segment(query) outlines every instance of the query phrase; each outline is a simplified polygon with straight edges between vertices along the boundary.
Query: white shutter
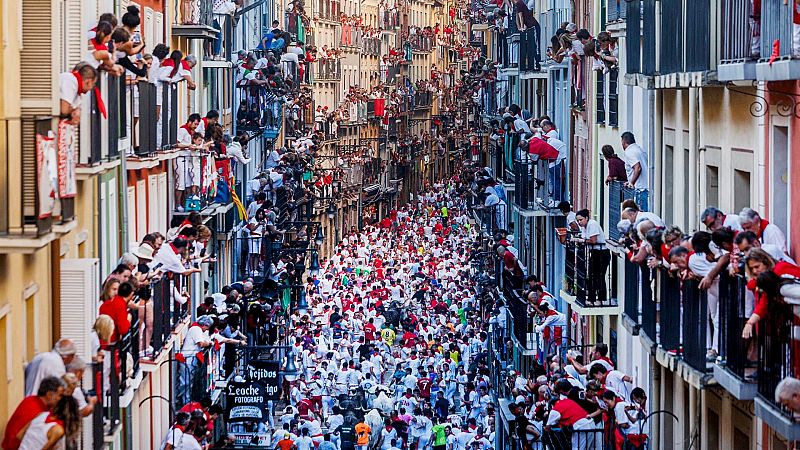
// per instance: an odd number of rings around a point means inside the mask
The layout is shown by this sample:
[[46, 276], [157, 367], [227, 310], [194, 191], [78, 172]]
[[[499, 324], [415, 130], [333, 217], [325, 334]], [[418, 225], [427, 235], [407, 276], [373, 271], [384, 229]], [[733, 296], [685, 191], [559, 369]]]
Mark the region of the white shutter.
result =
[[60, 286], [61, 292], [60, 309], [60, 320], [61, 338], [70, 338], [75, 344], [79, 355], [86, 361], [91, 361], [91, 333], [93, 325], [93, 320], [97, 315], [97, 311], [101, 284], [99, 268], [99, 259], [65, 259], [61, 261], [61, 273]]
[[109, 262], [111, 265], [111, 270], [113, 270], [120, 255], [119, 248], [119, 208], [118, 191], [117, 184], [119, 180], [115, 177], [108, 180], [108, 199], [107, 203], [108, 207], [108, 235], [106, 241], [108, 249]]
[[167, 220], [169, 208], [171, 203], [168, 199], [171, 194], [168, 189], [167, 180], [167, 172], [158, 174], [158, 201], [155, 203], [159, 220], [156, 228], [151, 231], [159, 231], [165, 234], [167, 230]]
[[136, 187], [132, 186], [128, 186], [126, 191], [127, 203], [129, 209], [127, 218], [128, 236], [128, 240], [138, 240], [138, 233], [139, 227], [135, 213], [138, 211], [130, 209], [134, 207], [135, 205], [138, 210], [138, 206], [136, 203]]
[[[61, 293], [60, 306], [60, 320], [61, 338], [69, 338], [75, 343], [78, 353], [87, 363], [91, 363], [91, 335], [94, 319], [97, 315], [101, 284], [98, 259], [65, 259], [61, 261], [60, 289]], [[84, 443], [92, 443], [92, 424], [91, 417], [83, 420], [82, 434]], [[91, 366], [84, 372], [83, 387], [88, 389], [93, 387], [93, 378]]]
[[65, 0], [66, 16], [64, 21], [63, 34], [63, 41], [65, 45], [65, 57], [64, 66], [62, 71], [69, 71], [83, 59], [86, 31], [83, 27], [83, 4], [82, 0]]
[[151, 208], [147, 211], [148, 215], [148, 224], [147, 229], [149, 232], [160, 231], [160, 208], [158, 188], [158, 175], [148, 175], [148, 201], [147, 203]]
[[162, 12], [153, 12], [153, 24], [154, 34], [153, 47], [159, 43], [165, 43], [164, 32], [164, 20]]
[[156, 38], [156, 34], [154, 26], [155, 24], [153, 19], [154, 13], [153, 9], [145, 6], [144, 11], [144, 22], [142, 28], [144, 34], [143, 38], [147, 45], [147, 52], [152, 52], [155, 46], [160, 42]]
[[[137, 228], [136, 240], [140, 242], [147, 230], [147, 210], [148, 200], [146, 188], [146, 180], [142, 179], [137, 181], [136, 186], [136, 197], [135, 208]], [[129, 203], [131, 206], [133, 203]]]

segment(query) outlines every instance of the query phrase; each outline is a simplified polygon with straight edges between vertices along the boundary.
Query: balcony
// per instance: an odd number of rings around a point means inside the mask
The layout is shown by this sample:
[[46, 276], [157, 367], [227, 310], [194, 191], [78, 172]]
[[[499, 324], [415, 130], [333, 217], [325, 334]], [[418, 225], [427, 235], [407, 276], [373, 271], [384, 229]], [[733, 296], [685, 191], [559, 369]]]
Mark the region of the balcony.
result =
[[400, 26], [400, 19], [399, 15], [396, 11], [394, 12], [384, 9], [382, 12], [379, 22], [381, 28], [385, 31], [393, 31]]
[[540, 50], [541, 42], [541, 28], [537, 27], [519, 33], [519, 51], [518, 62], [520, 72], [541, 71], [541, 55]]
[[[0, 198], [6, 206], [0, 209], [0, 253], [17, 252], [30, 253], [52, 241], [57, 236], [51, 233], [61, 226], [73, 223], [77, 187], [75, 179], [75, 163], [67, 158], [78, 154], [77, 128], [66, 121], [59, 122], [57, 129], [53, 129], [53, 118], [49, 116], [0, 120], [0, 148], [2, 152], [0, 159], [7, 168], [0, 177]], [[59, 148], [58, 133], [65, 135], [65, 145]]]
[[623, 237], [615, 225], [621, 220], [621, 209], [619, 206], [625, 199], [636, 199], [636, 190], [632, 188], [626, 187], [624, 183], [620, 181], [612, 181], [608, 186], [609, 207], [608, 210], [608, 227], [607, 234], [610, 240], [619, 242]]
[[179, 10], [175, 12], [172, 27], [172, 35], [178, 37], [183, 37], [189, 39], [217, 39], [220, 30], [214, 27], [213, 2], [202, 0], [183, 0], [180, 5], [185, 3], [190, 5], [191, 11], [187, 11], [186, 17], [184, 17], [183, 12]]
[[510, 335], [524, 355], [535, 356], [538, 352], [538, 335], [535, 331], [535, 312], [529, 307], [528, 303], [521, 295], [521, 291], [515, 289], [509, 285], [511, 283], [505, 283], [502, 291], [507, 303], [508, 310], [510, 317], [507, 321]]
[[[793, 48], [793, 18], [795, 2], [790, 2], [761, 1], [760, 33], [760, 58], [756, 67], [756, 78], [760, 81], [770, 81], [791, 80], [800, 78], [800, 60], [797, 59], [800, 54], [800, 49]], [[770, 63], [771, 55], [773, 51], [773, 45], [777, 40], [779, 47], [777, 60]]]
[[[273, 139], [280, 133], [283, 115], [283, 104], [278, 91], [265, 85], [252, 86], [246, 85], [240, 87], [240, 104], [236, 114], [237, 130], [256, 133], [261, 132], [268, 138]], [[293, 125], [300, 124], [287, 124], [287, 128], [294, 129]], [[294, 120], [287, 116], [287, 121]]]
[[363, 55], [374, 56], [381, 56], [381, 40], [378, 38], [369, 38], [361, 37], [361, 50]]
[[173, 84], [163, 83], [162, 92], [161, 106], [156, 105], [157, 85], [145, 82], [139, 82], [135, 88], [139, 90], [139, 119], [137, 123], [138, 131], [138, 140], [134, 145], [134, 153], [140, 157], [153, 156], [156, 152], [174, 147], [177, 143], [178, 117], [179, 112], [177, 87]]
[[565, 267], [565, 281], [560, 297], [573, 306], [573, 310], [577, 313], [584, 316], [595, 315], [616, 315], [621, 312], [620, 307], [609, 291], [610, 284], [607, 279], [607, 275], [610, 259], [610, 254], [607, 249], [602, 252], [594, 250], [590, 245], [566, 241]]
[[435, 36], [428, 36], [417, 34], [408, 36], [408, 42], [410, 43], [412, 51], [416, 52], [425, 53], [432, 51], [436, 45], [436, 40]]
[[[564, 177], [559, 176], [556, 172], [548, 167], [551, 161], [545, 160], [534, 161], [527, 154], [523, 155], [524, 160], [515, 160], [513, 164], [513, 181], [515, 188], [514, 205], [521, 210], [521, 214], [531, 216], [540, 215], [561, 214], [556, 207], [562, 197], [558, 194], [563, 191], [563, 183]], [[561, 163], [557, 168], [563, 167]]]
[[797, 307], [786, 303], [781, 299], [770, 298], [768, 318], [762, 319], [757, 328], [758, 365], [757, 363], [758, 379], [757, 395], [755, 399], [755, 413], [765, 424], [790, 441], [800, 440], [800, 422], [797, 415], [784, 406], [776, 402], [775, 390], [780, 381], [787, 377], [800, 378], [800, 367], [797, 341], [798, 335], [796, 324], [796, 315], [793, 310]]
[[639, 74], [647, 76], [652, 76], [656, 74], [656, 0], [628, 0], [623, 7], [627, 12], [621, 19], [626, 19], [626, 46], [625, 50], [627, 59], [626, 66], [627, 74]]
[[720, 333], [720, 356], [714, 368], [715, 379], [733, 395], [740, 400], [754, 400], [757, 390], [757, 386], [753, 377], [756, 365], [756, 343], [754, 339], [745, 340], [741, 337], [743, 329], [749, 315], [747, 298], [749, 294], [746, 289], [744, 279], [739, 276], [732, 277], [725, 272], [720, 275], [719, 297]]
[[753, 21], [752, 0], [722, 0], [721, 35], [721, 49], [720, 62], [718, 68], [718, 80], [723, 81], [750, 80], [756, 79], [756, 63], [761, 53], [759, 38], [755, 33], [760, 33], [760, 22]]
[[357, 49], [362, 47], [362, 33], [359, 28], [354, 26], [350, 26], [346, 27], [342, 26], [340, 37], [340, 47]]
[[314, 3], [314, 14], [315, 18], [331, 22], [335, 22], [339, 26], [340, 16], [340, 1], [332, 1], [320, 0]]
[[317, 61], [316, 71], [314, 79], [316, 81], [335, 81], [341, 79], [341, 61], [338, 59], [329, 59], [325, 60], [321, 60]]
[[414, 109], [422, 109], [431, 108], [433, 101], [433, 93], [429, 92], [415, 92], [413, 100], [413, 105]]

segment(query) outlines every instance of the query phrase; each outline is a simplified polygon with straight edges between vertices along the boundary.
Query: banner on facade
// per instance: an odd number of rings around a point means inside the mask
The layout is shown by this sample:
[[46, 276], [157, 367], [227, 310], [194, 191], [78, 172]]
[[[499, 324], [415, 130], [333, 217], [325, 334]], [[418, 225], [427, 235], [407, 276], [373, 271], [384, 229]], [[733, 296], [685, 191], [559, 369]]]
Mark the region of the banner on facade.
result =
[[61, 198], [71, 198], [75, 197], [77, 193], [76, 174], [76, 165], [79, 151], [78, 144], [78, 128], [67, 119], [59, 121], [58, 132], [58, 196]]
[[44, 219], [50, 217], [54, 212], [57, 196], [58, 177], [57, 160], [57, 154], [53, 137], [49, 135], [44, 135], [37, 132], [36, 137], [37, 173], [38, 187], [37, 185], [38, 207], [37, 215], [39, 219]]
[[254, 359], [248, 362], [246, 372], [246, 379], [260, 383], [263, 387], [266, 400], [276, 400], [279, 398], [281, 385], [279, 377], [280, 364], [276, 361], [267, 361]]

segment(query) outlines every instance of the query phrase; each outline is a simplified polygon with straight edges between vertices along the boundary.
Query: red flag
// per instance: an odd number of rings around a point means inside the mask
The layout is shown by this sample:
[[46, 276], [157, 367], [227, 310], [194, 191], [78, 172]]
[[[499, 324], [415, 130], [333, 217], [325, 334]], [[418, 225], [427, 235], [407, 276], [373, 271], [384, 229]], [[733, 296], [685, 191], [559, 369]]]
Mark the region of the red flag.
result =
[[177, 353], [175, 356], [175, 358], [178, 362], [185, 363], [186, 361], [186, 360], [185, 356], [181, 353]]
[[196, 355], [196, 357], [200, 363], [205, 363], [205, 356], [203, 352], [197, 352]]
[[779, 57], [780, 51], [780, 42], [777, 38], [773, 43], [772, 46], [772, 52], [770, 56], [770, 58], [768, 62], [770, 66], [772, 65], [775, 60]]
[[107, 118], [107, 113], [105, 105], [102, 99], [102, 96], [99, 87], [94, 87], [97, 102], [98, 110], [100, 111], [104, 118]]

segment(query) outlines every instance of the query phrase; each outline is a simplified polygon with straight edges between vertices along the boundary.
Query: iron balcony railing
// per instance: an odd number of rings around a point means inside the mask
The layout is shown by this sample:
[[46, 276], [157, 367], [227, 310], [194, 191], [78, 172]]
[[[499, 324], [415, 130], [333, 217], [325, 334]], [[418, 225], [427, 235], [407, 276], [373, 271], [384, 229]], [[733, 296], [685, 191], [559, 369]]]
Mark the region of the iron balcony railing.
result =
[[661, 5], [662, 11], [669, 10], [671, 14], [661, 14], [661, 21], [659, 45], [660, 49], [658, 73], [662, 75], [681, 72], [704, 71], [713, 69], [710, 45], [696, 45], [697, 42], [712, 42], [711, 0], [700, 0], [692, 2], [690, 8], [684, 7], [683, 0], [662, 0]]
[[381, 42], [380, 38], [367, 38], [361, 37], [361, 45], [362, 53], [366, 55], [375, 56], [380, 56], [381, 52]]
[[170, 338], [172, 333], [177, 327], [189, 314], [189, 305], [185, 293], [190, 290], [188, 277], [171, 274], [166, 274], [151, 282], [152, 296], [152, 316], [148, 317], [149, 308], [145, 309], [145, 313], [143, 317], [144, 333], [144, 338], [140, 344], [142, 350], [150, 350], [147, 354], [153, 358], [159, 355]]
[[414, 95], [414, 108], [426, 108], [432, 106], [433, 97], [433, 93], [429, 92], [416, 92]]
[[653, 342], [657, 342], [657, 299], [654, 294], [652, 286], [656, 279], [657, 273], [646, 265], [640, 265], [640, 277], [639, 288], [641, 305], [640, 306], [640, 315], [641, 331], [650, 338]]
[[316, 74], [315, 79], [320, 81], [337, 80], [341, 78], [341, 61], [338, 59], [317, 60]]
[[517, 190], [514, 201], [519, 208], [526, 210], [541, 210], [546, 211], [555, 208], [560, 199], [557, 192], [564, 192], [563, 187], [564, 177], [558, 175], [555, 170], [562, 169], [563, 164], [559, 164], [553, 168], [549, 168], [550, 160], [542, 160], [534, 161], [525, 153], [522, 160], [515, 160], [513, 167], [513, 180]]
[[796, 5], [794, 1], [761, 1], [760, 24], [760, 56], [762, 60], [770, 59], [773, 52], [773, 46], [776, 41], [779, 43], [779, 58], [791, 58], [800, 53], [800, 49], [793, 48], [793, 30], [796, 26], [794, 20]]
[[342, 28], [340, 36], [340, 47], [345, 47], [360, 48], [362, 45], [362, 32], [358, 27], [350, 25], [346, 26], [342, 25], [341, 29]]
[[636, 199], [636, 190], [632, 188], [626, 187], [624, 182], [618, 181], [611, 181], [608, 186], [608, 235], [610, 239], [618, 241], [622, 238], [621, 234], [618, 230], [616, 225], [621, 219], [621, 210], [620, 206], [625, 199]]
[[412, 50], [422, 52], [430, 52], [436, 45], [436, 36], [428, 36], [417, 34], [408, 36], [408, 41], [411, 45]]
[[724, 272], [720, 275], [719, 288], [719, 334], [720, 358], [718, 362], [743, 382], [749, 381], [754, 374], [757, 358], [755, 354], [756, 344], [755, 339], [742, 339], [742, 331], [751, 313], [753, 298], [746, 288], [746, 282], [742, 276], [732, 276]]
[[625, 20], [628, 10], [626, 7], [626, 0], [603, 0], [607, 2], [606, 4], [606, 10], [607, 18], [608, 22], [615, 22], [621, 20]]
[[[575, 302], [582, 307], [597, 307], [612, 306], [614, 302], [608, 290], [609, 284], [606, 279], [608, 275], [607, 270], [610, 254], [605, 255], [592, 251], [594, 246], [567, 240], [565, 244], [565, 292], [575, 297]], [[598, 278], [595, 272], [600, 270], [604, 265], [607, 271]]]
[[639, 278], [641, 269], [639, 265], [625, 258], [624, 267], [624, 296], [623, 311], [625, 315], [638, 325], [639, 323]]
[[658, 314], [659, 332], [658, 341], [660, 346], [668, 353], [678, 355], [681, 351], [681, 340], [682, 336], [681, 329], [678, 325], [681, 319], [681, 281], [678, 277], [672, 276], [664, 269], [660, 269], [657, 274], [658, 282]]
[[538, 71], [541, 67], [541, 29], [537, 23], [536, 27], [528, 29], [519, 33], [519, 55], [518, 59], [520, 71]]
[[757, 374], [759, 398], [782, 412], [783, 418], [795, 425], [800, 423], [796, 414], [786, 406], [776, 403], [776, 386], [783, 380], [788, 377], [800, 378], [800, 364], [798, 352], [798, 342], [800, 335], [797, 325], [797, 317], [795, 310], [797, 306], [788, 304], [781, 298], [769, 298], [769, 309], [767, 317], [762, 319], [757, 330], [758, 354]]
[[722, 0], [721, 5], [722, 9], [721, 26], [722, 30], [720, 34], [721, 44], [721, 64], [746, 61], [756, 59], [760, 54], [760, 48], [757, 44], [761, 32], [760, 21], [755, 19], [761, 15], [761, 11], [753, 11], [753, 0]]

